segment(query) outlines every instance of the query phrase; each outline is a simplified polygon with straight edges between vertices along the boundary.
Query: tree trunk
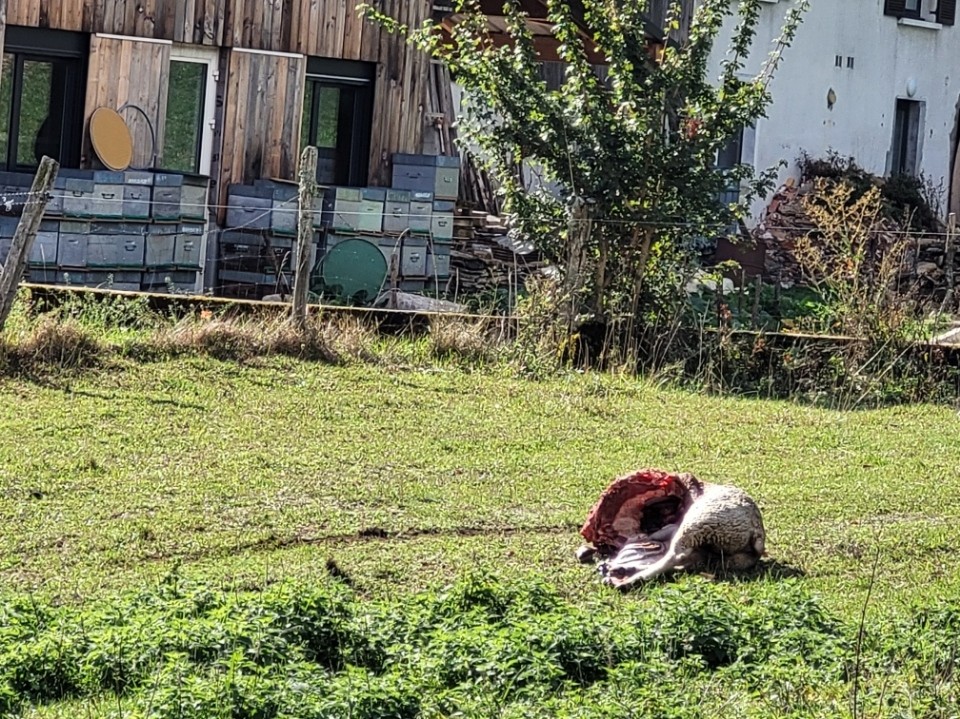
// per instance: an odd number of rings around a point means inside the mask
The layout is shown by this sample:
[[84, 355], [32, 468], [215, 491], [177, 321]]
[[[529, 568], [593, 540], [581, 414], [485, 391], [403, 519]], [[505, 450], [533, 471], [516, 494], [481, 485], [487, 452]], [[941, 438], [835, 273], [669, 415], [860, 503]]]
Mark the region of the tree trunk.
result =
[[650, 257], [654, 235], [654, 229], [648, 227], [643, 232], [643, 238], [640, 246], [639, 257], [637, 264], [635, 283], [633, 296], [634, 310], [634, 315], [639, 312], [642, 291], [644, 286], [646, 267]]
[[631, 310], [627, 335], [624, 339], [625, 349], [635, 338], [636, 329], [641, 307], [641, 297], [644, 286], [646, 267], [650, 257], [654, 235], [654, 228], [648, 227], [642, 230], [642, 237], [640, 228], [634, 228], [631, 244], [631, 256], [636, 258], [634, 286], [631, 301]]

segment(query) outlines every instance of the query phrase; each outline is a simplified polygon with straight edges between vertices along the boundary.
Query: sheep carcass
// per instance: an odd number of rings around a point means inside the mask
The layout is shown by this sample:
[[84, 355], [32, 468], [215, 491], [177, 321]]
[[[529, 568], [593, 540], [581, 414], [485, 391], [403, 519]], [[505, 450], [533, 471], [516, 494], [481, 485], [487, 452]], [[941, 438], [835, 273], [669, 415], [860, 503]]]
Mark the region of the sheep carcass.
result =
[[739, 571], [751, 569], [765, 553], [765, 532], [759, 508], [751, 497], [736, 487], [702, 482], [691, 474], [673, 474], [654, 469], [645, 469], [617, 479], [606, 489], [590, 512], [580, 534], [589, 543], [578, 550], [578, 557], [585, 562], [600, 558], [599, 568], [606, 584], [624, 589], [672, 570], [697, 568], [714, 558], [724, 569]]

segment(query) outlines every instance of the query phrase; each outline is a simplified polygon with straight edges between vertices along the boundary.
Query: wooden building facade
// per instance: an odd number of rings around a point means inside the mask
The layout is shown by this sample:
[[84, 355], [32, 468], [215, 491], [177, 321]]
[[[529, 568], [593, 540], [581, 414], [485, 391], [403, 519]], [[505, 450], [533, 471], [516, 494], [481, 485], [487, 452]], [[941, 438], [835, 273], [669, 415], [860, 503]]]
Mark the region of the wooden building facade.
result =
[[[135, 148], [134, 166], [211, 176], [215, 189], [210, 198], [222, 204], [228, 185], [264, 178], [294, 179], [302, 143], [317, 144], [321, 152], [321, 181], [333, 184], [388, 185], [393, 152], [420, 153], [428, 120], [424, 105], [431, 74], [430, 59], [359, 14], [355, 0], [0, 0], [0, 37], [5, 43], [0, 99], [0, 170], [25, 170], [35, 165], [38, 153], [57, 154], [65, 167], [91, 168], [95, 163], [86, 128], [90, 117], [97, 107], [118, 108], [132, 129]], [[433, 13], [433, 0], [373, 0], [373, 4], [409, 26], [418, 26]]]

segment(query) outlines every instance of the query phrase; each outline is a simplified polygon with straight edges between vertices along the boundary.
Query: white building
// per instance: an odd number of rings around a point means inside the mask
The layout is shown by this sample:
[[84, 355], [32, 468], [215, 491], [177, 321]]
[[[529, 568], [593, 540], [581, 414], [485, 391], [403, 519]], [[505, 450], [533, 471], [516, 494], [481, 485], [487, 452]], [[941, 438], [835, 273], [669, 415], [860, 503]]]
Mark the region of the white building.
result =
[[[955, 27], [956, 0], [814, 0], [771, 86], [773, 102], [767, 113], [743, 138], [742, 160], [764, 170], [785, 159], [789, 165], [780, 172], [780, 181], [798, 174], [796, 161], [802, 151], [819, 158], [831, 150], [852, 158], [867, 171], [883, 176], [894, 172], [921, 173], [935, 184], [943, 183], [945, 205], [960, 211], [960, 174], [955, 163], [960, 102], [960, 26]], [[756, 47], [745, 72], [755, 74], [767, 59], [793, 0], [764, 0]], [[728, 47], [730, 28], [717, 43], [713, 69], [719, 75], [721, 60]], [[763, 201], [753, 208], [756, 217], [763, 210]]]

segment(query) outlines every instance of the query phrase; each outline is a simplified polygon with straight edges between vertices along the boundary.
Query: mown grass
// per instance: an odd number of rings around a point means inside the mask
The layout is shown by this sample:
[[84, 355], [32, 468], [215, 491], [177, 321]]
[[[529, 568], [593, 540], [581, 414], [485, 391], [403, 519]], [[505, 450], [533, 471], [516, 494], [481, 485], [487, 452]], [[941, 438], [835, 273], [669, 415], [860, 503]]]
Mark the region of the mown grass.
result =
[[[946, 591], [959, 583], [952, 528], [958, 511], [958, 417], [948, 409], [917, 406], [842, 414], [777, 402], [708, 398], [632, 380], [577, 374], [534, 383], [500, 374], [436, 368], [388, 371], [362, 366], [334, 367], [275, 358], [249, 367], [202, 357], [144, 364], [130, 362], [63, 381], [0, 381], [0, 522], [0, 577], [7, 587], [82, 597], [105, 588], [122, 588], [181, 562], [202, 575], [256, 581], [306, 573], [332, 556], [370, 593], [421, 589], [464, 563], [491, 562], [522, 571], [534, 564], [573, 591], [585, 591], [593, 577], [571, 561], [578, 525], [599, 492], [613, 476], [643, 464], [693, 471], [707, 480], [736, 482], [758, 498], [769, 527], [771, 551], [777, 560], [806, 571], [810, 585], [824, 590], [847, 611], [858, 604], [876, 547], [883, 551], [877, 595], [881, 603], [910, 597], [917, 582]], [[427, 534], [411, 540], [393, 534]]]
[[[291, 687], [312, 687], [296, 707], [302, 716], [771, 716], [850, 715], [857, 625], [868, 589], [873, 585], [862, 677], [872, 716], [947, 716], [957, 705], [953, 668], [960, 580], [954, 527], [960, 507], [960, 417], [950, 408], [918, 405], [842, 413], [792, 403], [701, 396], [630, 377], [568, 372], [531, 382], [506, 368], [444, 361], [422, 341], [364, 350], [381, 361], [314, 361], [256, 356], [257, 343], [240, 348], [243, 362], [215, 357], [223, 339], [198, 339], [144, 354], [135, 322], [120, 322], [96, 336], [80, 323], [63, 356], [62, 324], [44, 329], [21, 317], [13, 322], [8, 355], [33, 361], [0, 379], [0, 592], [0, 693], [43, 716], [191, 716], [272, 716], [298, 715], [287, 703]], [[616, 475], [644, 464], [694, 472], [706, 480], [734, 482], [758, 498], [767, 525], [770, 560], [755, 574], [716, 582], [689, 576], [624, 597], [602, 588], [592, 570], [576, 564], [577, 529], [600, 490]], [[328, 610], [297, 621], [265, 618], [264, 596], [280, 615], [312, 592], [341, 598], [345, 652], [334, 664], [319, 662], [287, 630], [314, 630]], [[99, 674], [110, 646], [146, 656], [129, 686]], [[422, 619], [449, 583], [482, 596], [465, 610]], [[504, 605], [529, 594], [546, 597], [547, 609], [476, 620], [473, 606]], [[277, 634], [284, 641], [269, 663], [234, 653]], [[602, 655], [597, 675], [587, 682], [570, 673], [570, 658]], [[188, 594], [215, 597], [204, 611], [177, 613]], [[358, 338], [341, 333], [339, 356], [359, 357]], [[379, 713], [363, 697], [393, 697], [395, 709]], [[532, 635], [561, 642], [530, 648], [521, 639]], [[199, 646], [228, 632], [216, 651]], [[374, 631], [383, 616], [395, 617], [383, 634]]]

